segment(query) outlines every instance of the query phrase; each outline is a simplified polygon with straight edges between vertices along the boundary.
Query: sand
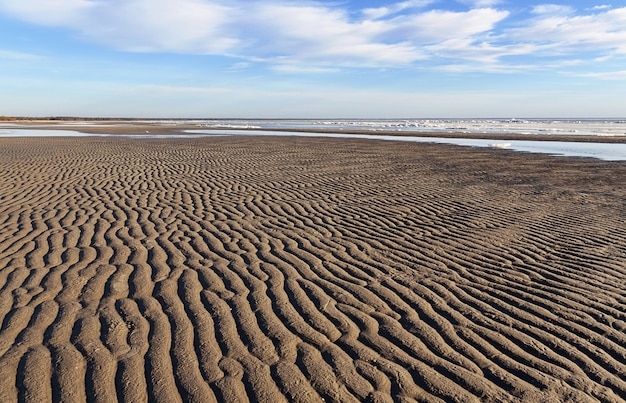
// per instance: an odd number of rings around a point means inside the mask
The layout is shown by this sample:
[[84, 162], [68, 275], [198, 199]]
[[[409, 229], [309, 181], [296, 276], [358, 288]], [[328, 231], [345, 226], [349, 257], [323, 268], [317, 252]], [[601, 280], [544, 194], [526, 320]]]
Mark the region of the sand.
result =
[[240, 137], [154, 140], [102, 137], [98, 138], [2, 138], [0, 146], [0, 401], [156, 401], [372, 402], [571, 401], [625, 401], [626, 392], [626, 163], [545, 156], [443, 145], [314, 138]]

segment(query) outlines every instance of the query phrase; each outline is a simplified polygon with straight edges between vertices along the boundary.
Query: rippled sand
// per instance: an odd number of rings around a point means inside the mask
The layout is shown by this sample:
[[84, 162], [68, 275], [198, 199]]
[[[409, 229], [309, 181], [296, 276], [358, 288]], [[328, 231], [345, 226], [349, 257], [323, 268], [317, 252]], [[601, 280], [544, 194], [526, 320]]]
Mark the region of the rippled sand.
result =
[[315, 138], [243, 137], [155, 140], [104, 137], [100, 138], [0, 138], [0, 401], [303, 401], [600, 401], [623, 401], [626, 395], [626, 163], [559, 158], [440, 145]]

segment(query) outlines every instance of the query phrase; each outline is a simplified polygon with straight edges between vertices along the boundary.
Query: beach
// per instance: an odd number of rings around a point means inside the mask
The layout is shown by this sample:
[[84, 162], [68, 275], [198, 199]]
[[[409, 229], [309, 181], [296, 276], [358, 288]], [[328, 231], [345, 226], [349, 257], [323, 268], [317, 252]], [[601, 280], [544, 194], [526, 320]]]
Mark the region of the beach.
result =
[[[414, 402], [548, 402], [618, 402], [626, 399], [626, 163], [434, 144], [352, 139], [255, 136], [211, 136], [199, 138], [137, 139], [121, 137], [0, 138], [0, 402], [109, 401]], [[136, 126], [133, 134], [154, 130], [150, 127]]]

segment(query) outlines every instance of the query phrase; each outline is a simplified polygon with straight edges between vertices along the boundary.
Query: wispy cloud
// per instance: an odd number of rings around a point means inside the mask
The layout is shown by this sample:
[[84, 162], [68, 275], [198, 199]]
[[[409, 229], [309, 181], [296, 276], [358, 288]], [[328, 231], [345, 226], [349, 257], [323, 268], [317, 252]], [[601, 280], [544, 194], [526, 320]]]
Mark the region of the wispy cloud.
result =
[[605, 4], [603, 5], [597, 5], [593, 7], [591, 7], [591, 10], [604, 10], [612, 8], [612, 6], [610, 5]]
[[512, 41], [520, 41], [526, 43], [542, 44], [541, 48], [546, 49], [556, 54], [572, 54], [584, 52], [592, 52], [598, 54], [626, 54], [626, 7], [603, 12], [584, 15], [576, 15], [556, 9], [549, 10], [545, 9], [540, 12], [537, 17], [526, 21], [523, 26], [506, 31], [507, 38]]
[[497, 0], [457, 0], [467, 6], [467, 10], [453, 11], [436, 8], [440, 3], [433, 0], [408, 0], [355, 11], [334, 2], [297, 1], [189, 0], [0, 0], [0, 12], [31, 23], [68, 29], [84, 40], [120, 50], [134, 52], [163, 52], [228, 56], [250, 63], [266, 63], [281, 71], [327, 72], [343, 66], [362, 67], [387, 67], [416, 65], [424, 61], [433, 64], [455, 66], [482, 63], [486, 66], [505, 65], [508, 57], [529, 56], [529, 65], [541, 66], [543, 58], [585, 59], [581, 52], [594, 53], [590, 60], [613, 55], [626, 54], [626, 7], [597, 6], [582, 11], [558, 4], [540, 4], [530, 8], [530, 19], [508, 24], [512, 13], [503, 7], [508, 3]]
[[532, 8], [532, 13], [542, 15], [566, 15], [570, 14], [574, 12], [573, 8], [569, 6], [554, 4], [540, 4], [542, 5], [537, 5]]
[[580, 76], [587, 77], [595, 78], [605, 80], [626, 80], [626, 70], [622, 70], [618, 71], [604, 72], [599, 72], [580, 74]]
[[472, 7], [491, 7], [499, 4], [502, 3], [502, 0], [458, 0], [460, 3], [468, 5]]
[[14, 60], [33, 61], [42, 59], [44, 57], [34, 54], [26, 53], [9, 50], [0, 49], [0, 60]]
[[8, 0], [4, 0], [0, 2], [0, 9], [6, 13], [17, 17], [32, 23], [53, 26], [63, 26], [74, 27], [78, 21], [96, 7], [98, 3], [88, 0], [51, 0], [47, 1], [35, 0], [14, 1]]
[[293, 74], [308, 73], [323, 73], [334, 72], [338, 70], [337, 68], [311, 66], [309, 66], [298, 64], [279, 64], [273, 66], [272, 70], [283, 73]]
[[384, 17], [404, 11], [408, 9], [415, 9], [424, 7], [434, 2], [436, 0], [411, 0], [380, 7], [363, 9], [362, 12], [367, 18], [371, 19], [375, 19]]
[[324, 66], [347, 65], [370, 66], [407, 64], [424, 57], [418, 49], [403, 38], [390, 38], [386, 41], [381, 37], [392, 28], [386, 22], [369, 20], [351, 21], [349, 13], [345, 10], [312, 5], [258, 4], [256, 9], [246, 18], [244, 31], [240, 33], [246, 37], [246, 43], [242, 46], [232, 50], [242, 57], [254, 56], [263, 60], [283, 64], [293, 64], [299, 62]]

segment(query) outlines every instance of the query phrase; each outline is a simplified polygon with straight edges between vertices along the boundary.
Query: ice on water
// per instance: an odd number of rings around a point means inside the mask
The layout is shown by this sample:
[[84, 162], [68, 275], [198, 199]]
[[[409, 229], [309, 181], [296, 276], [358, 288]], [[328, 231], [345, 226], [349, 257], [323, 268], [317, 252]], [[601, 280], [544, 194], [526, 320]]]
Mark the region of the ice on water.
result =
[[360, 119], [314, 120], [208, 120], [203, 123], [208, 127], [219, 128], [295, 128], [299, 129], [314, 128], [321, 128], [337, 130], [347, 129], [379, 131], [449, 132], [476, 133], [550, 134], [581, 135], [616, 136], [626, 135], [626, 120], [622, 119], [521, 119], [511, 118], [509, 119], [380, 119], [364, 120]]

